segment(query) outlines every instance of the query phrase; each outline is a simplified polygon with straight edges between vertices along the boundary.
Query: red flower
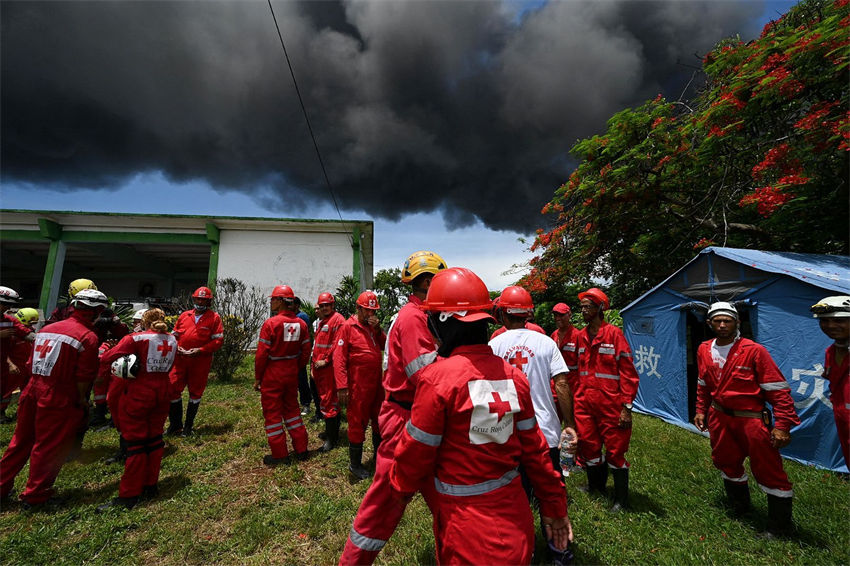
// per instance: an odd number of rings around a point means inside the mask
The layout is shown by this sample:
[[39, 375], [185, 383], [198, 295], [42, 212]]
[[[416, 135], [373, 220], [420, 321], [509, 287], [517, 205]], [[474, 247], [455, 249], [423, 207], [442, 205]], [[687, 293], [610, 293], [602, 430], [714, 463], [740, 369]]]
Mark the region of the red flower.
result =
[[662, 117], [658, 117], [660, 118], [655, 119], [651, 125], [651, 129], [654, 129], [660, 125], [664, 122], [664, 118]]
[[777, 209], [796, 196], [792, 193], [783, 193], [776, 187], [768, 186], [757, 188], [751, 193], [743, 197], [739, 202], [739, 206], [744, 207], [752, 204], [756, 204], [758, 213], [765, 218], [771, 216]]
[[710, 246], [715, 245], [715, 241], [710, 239], [705, 238], [701, 238], [693, 247], [694, 250], [700, 250]]

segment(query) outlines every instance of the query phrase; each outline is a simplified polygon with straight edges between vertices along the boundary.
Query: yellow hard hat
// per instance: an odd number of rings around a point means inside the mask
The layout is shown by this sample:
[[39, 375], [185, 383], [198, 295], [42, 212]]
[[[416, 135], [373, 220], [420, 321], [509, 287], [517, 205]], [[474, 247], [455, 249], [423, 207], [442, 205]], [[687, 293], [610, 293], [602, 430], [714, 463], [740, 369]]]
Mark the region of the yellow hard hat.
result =
[[90, 289], [97, 290], [97, 286], [95, 284], [92, 280], [88, 279], [81, 278], [73, 281], [69, 284], [68, 292], [69, 296], [74, 297], [80, 291], [84, 289]]
[[404, 264], [402, 271], [401, 281], [405, 284], [409, 284], [419, 275], [425, 273], [435, 274], [447, 267], [446, 262], [437, 254], [431, 251], [422, 250], [411, 254]]
[[39, 321], [39, 314], [37, 310], [33, 308], [26, 307], [18, 310], [15, 315], [19, 320], [22, 324], [29, 326], [33, 325]]

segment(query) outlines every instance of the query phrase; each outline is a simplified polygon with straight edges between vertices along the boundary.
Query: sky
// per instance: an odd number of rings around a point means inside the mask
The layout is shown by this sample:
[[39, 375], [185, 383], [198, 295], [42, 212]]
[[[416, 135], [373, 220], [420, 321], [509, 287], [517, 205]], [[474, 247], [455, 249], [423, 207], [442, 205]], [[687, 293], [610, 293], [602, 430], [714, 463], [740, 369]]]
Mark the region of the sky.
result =
[[576, 140], [602, 132], [611, 114], [661, 93], [670, 99], [681, 96], [705, 52], [721, 38], [738, 34], [745, 40], [757, 36], [766, 21], [786, 12], [793, 1], [682, 0], [669, 2], [607, 1], [585, 2], [272, 2], [339, 211], [333, 205], [266, 2], [2, 2], [0, 15], [0, 208], [298, 218], [369, 219], [375, 222], [375, 270], [400, 266], [409, 253], [423, 248], [439, 252], [449, 264], [473, 268], [493, 290], [513, 283], [521, 273], [511, 267], [527, 262], [534, 229], [545, 222], [539, 211], [575, 166], [567, 151]]

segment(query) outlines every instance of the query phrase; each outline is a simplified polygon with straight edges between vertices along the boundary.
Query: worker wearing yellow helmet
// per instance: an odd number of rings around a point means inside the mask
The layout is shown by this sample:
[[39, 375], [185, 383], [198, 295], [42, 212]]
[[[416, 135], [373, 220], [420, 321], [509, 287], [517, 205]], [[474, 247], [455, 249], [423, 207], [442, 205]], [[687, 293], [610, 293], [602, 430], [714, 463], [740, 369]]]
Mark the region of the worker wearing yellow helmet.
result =
[[51, 324], [69, 318], [74, 309], [72, 305], [72, 299], [76, 296], [79, 291], [86, 289], [99, 290], [92, 280], [84, 278], [79, 278], [70, 282], [67, 295], [64, 306], [56, 308], [47, 319], [45, 325]]

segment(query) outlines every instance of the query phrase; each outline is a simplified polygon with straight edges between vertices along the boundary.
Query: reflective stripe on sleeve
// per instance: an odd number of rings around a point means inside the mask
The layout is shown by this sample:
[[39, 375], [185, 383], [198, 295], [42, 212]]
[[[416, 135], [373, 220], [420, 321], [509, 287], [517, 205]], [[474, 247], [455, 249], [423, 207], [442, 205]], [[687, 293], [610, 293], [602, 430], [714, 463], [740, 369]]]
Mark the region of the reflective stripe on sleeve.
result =
[[620, 353], [617, 357], [617, 359], [626, 358], [631, 358], [632, 356], [633, 355], [629, 352], [620, 352]]
[[267, 345], [271, 345], [271, 341], [266, 339], [260, 338], [259, 337], [258, 341], [263, 343]]
[[735, 370], [736, 369], [747, 371], [752, 371], [753, 368], [749, 366], [735, 366]]
[[415, 440], [429, 446], [436, 447], [440, 445], [442, 440], [442, 435], [435, 435], [426, 432], [413, 425], [412, 421], [408, 420], [406, 427], [408, 434]]
[[762, 390], [768, 391], [772, 391], [790, 389], [789, 384], [785, 380], [781, 381], [766, 383], [761, 383], [760, 386]]
[[420, 370], [435, 361], [437, 355], [436, 352], [429, 352], [419, 356], [405, 366], [405, 372], [408, 378], [410, 378]]
[[511, 483], [519, 474], [518, 469], [512, 469], [499, 478], [475, 484], [467, 485], [455, 485], [442, 482], [436, 477], [434, 479], [436, 491], [440, 493], [459, 497], [481, 495], [494, 491]]
[[537, 422], [536, 417], [532, 416], [531, 418], [523, 420], [517, 422], [517, 429], [523, 431], [533, 429]]
[[269, 360], [276, 361], [282, 360], [295, 359], [299, 357], [298, 353], [297, 355], [281, 356], [269, 356]]
[[357, 532], [352, 525], [349, 538], [353, 544], [362, 550], [376, 552], [381, 550], [387, 541], [379, 539], [366, 537]]
[[701, 379], [698, 379], [697, 382], [697, 384], [703, 386], [707, 386], [707, 385], [705, 381]]
[[216, 334], [212, 334], [211, 337], [212, 339], [216, 339], [223, 338], [223, 333], [218, 333]]
[[315, 344], [314, 343], [314, 347], [321, 348], [332, 348], [333, 346], [333, 344], [317, 344], [319, 343]]
[[596, 374], [595, 372], [595, 377], [600, 378], [617, 380], [621, 379], [619, 375], [608, 374], [602, 373], [597, 372]]

